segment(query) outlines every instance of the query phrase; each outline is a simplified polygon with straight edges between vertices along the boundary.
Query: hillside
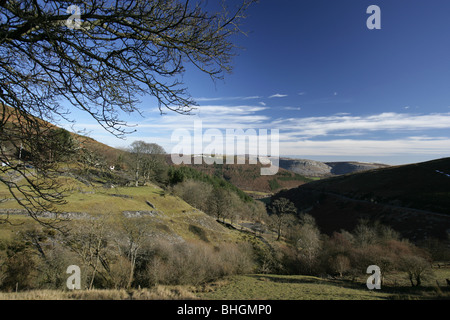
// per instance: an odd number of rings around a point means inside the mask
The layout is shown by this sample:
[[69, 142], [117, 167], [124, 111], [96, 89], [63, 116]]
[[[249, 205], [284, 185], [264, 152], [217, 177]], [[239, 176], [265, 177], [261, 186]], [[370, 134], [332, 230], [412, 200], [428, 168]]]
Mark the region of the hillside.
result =
[[[239, 188], [252, 194], [264, 193], [264, 194], [277, 192], [283, 189], [289, 189], [297, 187], [313, 180], [303, 175], [280, 168], [276, 174], [272, 176], [267, 176], [261, 175], [261, 169], [264, 166], [260, 163], [254, 164], [248, 164], [248, 160], [245, 164], [219, 164], [209, 165], [205, 163], [201, 164], [191, 164], [189, 166], [209, 175], [222, 178]], [[172, 164], [170, 157], [168, 156], [168, 162]]]
[[[45, 120], [29, 115], [30, 119], [34, 121], [44, 134], [54, 131], [62, 132], [70, 137], [73, 151], [70, 155], [55, 161], [53, 177], [58, 186], [57, 192], [64, 192], [66, 204], [56, 206], [61, 218], [69, 218], [75, 223], [95, 217], [107, 217], [113, 224], [123, 218], [142, 217], [149, 221], [150, 231], [159, 237], [180, 241], [199, 240], [210, 242], [221, 242], [235, 239], [235, 232], [226, 228], [210, 216], [188, 204], [180, 198], [168, 193], [160, 186], [151, 183], [135, 188], [129, 186], [134, 180], [134, 172], [130, 173], [127, 162], [128, 152], [108, 146], [89, 137], [67, 131]], [[24, 156], [31, 141], [29, 135], [17, 135], [17, 141], [2, 144], [1, 149], [4, 161], [15, 165], [23, 162], [24, 173], [20, 175], [13, 170], [6, 169], [1, 173], [3, 178], [8, 177], [4, 181], [12, 180], [26, 191], [30, 180], [37, 179], [38, 171], [34, 166], [37, 161], [32, 157], [30, 161]], [[0, 223], [7, 217], [12, 224], [0, 224], [0, 239], [8, 239], [18, 231], [35, 224], [26, 211], [14, 198], [23, 199], [25, 195], [12, 188], [13, 196], [5, 183], [0, 183]], [[17, 120], [20, 115], [15, 109], [5, 106], [2, 110], [6, 128], [20, 133], [22, 129]], [[50, 222], [54, 214], [47, 213], [40, 218], [45, 222]]]
[[416, 164], [383, 168], [364, 172], [333, 177], [309, 183], [294, 189], [279, 193], [275, 197], [285, 197], [293, 201], [300, 211], [307, 212], [315, 217], [322, 231], [329, 234], [340, 229], [352, 230], [360, 218], [376, 220], [391, 226], [405, 237], [415, 240], [419, 240], [434, 237], [446, 240], [450, 227], [450, 157], [437, 160]]
[[[80, 221], [88, 220], [92, 217], [105, 217], [113, 223], [118, 223], [124, 218], [142, 217], [149, 221], [149, 231], [155, 237], [177, 242], [191, 240], [201, 240], [215, 243], [235, 239], [236, 234], [215, 221], [215, 219], [192, 207], [181, 199], [166, 193], [160, 188], [156, 186], [104, 188], [100, 185], [87, 186], [73, 178], [62, 177], [65, 181], [65, 185], [72, 190], [66, 199], [67, 203], [58, 208], [61, 213], [59, 217], [72, 219], [72, 226]], [[35, 223], [27, 216], [27, 212], [14, 201], [5, 186], [0, 185], [0, 196], [3, 200], [0, 204], [0, 219], [9, 215], [9, 220], [14, 223], [24, 223], [23, 227], [5, 224], [0, 228], [0, 239], [8, 238], [19, 230]], [[51, 221], [53, 215], [43, 215], [43, 221]]]
[[324, 163], [330, 167], [331, 167], [331, 174], [336, 175], [341, 175], [346, 174], [366, 171], [381, 168], [385, 168], [389, 167], [389, 165], [374, 163], [351, 162], [326, 162]]
[[75, 139], [77, 139], [83, 147], [97, 155], [101, 156], [108, 166], [112, 166], [116, 165], [119, 161], [118, 160], [122, 157], [124, 157], [129, 153], [126, 151], [111, 147], [96, 140], [92, 138], [72, 133]]
[[[68, 131], [54, 124], [32, 115], [24, 113], [23, 114], [13, 108], [7, 106], [3, 106], [0, 110], [0, 117], [3, 119], [1, 125], [7, 129], [8, 135], [9, 140], [3, 140], [0, 145], [2, 161], [9, 162], [16, 160], [20, 148], [24, 160], [26, 160], [27, 153], [33, 149], [34, 154], [38, 153], [41, 158], [37, 161], [48, 160], [43, 150], [50, 150], [65, 138], [57, 137], [66, 135], [72, 139], [71, 144], [73, 149], [77, 150], [78, 154], [82, 150], [89, 152], [97, 162], [101, 162], [107, 167], [115, 165], [120, 158], [126, 156], [126, 151], [114, 148], [83, 135]], [[69, 142], [68, 140], [63, 142]]]
[[323, 162], [312, 160], [301, 159], [281, 158], [280, 161], [280, 167], [286, 170], [309, 177], [326, 177], [365, 171], [380, 168], [388, 167], [388, 165], [375, 163], [349, 162]]

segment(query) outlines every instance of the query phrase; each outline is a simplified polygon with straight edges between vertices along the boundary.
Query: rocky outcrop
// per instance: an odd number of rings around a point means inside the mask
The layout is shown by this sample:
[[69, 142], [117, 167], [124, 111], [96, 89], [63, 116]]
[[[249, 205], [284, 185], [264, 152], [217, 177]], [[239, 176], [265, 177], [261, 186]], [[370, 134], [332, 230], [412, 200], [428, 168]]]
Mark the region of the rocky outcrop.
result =
[[319, 177], [330, 176], [331, 174], [332, 167], [322, 162], [312, 160], [298, 159], [291, 159], [281, 158], [279, 164], [281, 168], [288, 170], [301, 175], [311, 177]]
[[388, 167], [389, 166], [384, 164], [353, 162], [323, 162], [312, 160], [300, 159], [280, 158], [280, 167], [304, 176], [311, 177], [326, 177], [346, 174], [365, 171], [380, 168]]

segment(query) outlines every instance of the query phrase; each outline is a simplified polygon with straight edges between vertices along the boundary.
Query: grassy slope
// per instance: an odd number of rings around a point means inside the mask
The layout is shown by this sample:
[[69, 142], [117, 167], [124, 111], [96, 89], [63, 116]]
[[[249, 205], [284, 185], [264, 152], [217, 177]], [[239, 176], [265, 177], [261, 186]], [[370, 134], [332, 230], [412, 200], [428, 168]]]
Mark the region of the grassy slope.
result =
[[[414, 300], [433, 299], [450, 299], [450, 288], [444, 286], [445, 279], [450, 277], [450, 268], [445, 269], [434, 269], [434, 277], [424, 282], [422, 287], [416, 288], [410, 287], [407, 279], [403, 273], [391, 275], [380, 290], [368, 290], [365, 283], [366, 278], [362, 277], [353, 281], [342, 279], [327, 279], [310, 276], [294, 275], [278, 275], [262, 274], [233, 276], [216, 282], [198, 287], [186, 286], [158, 286], [150, 289], [134, 290], [85, 290], [77, 291], [39, 290], [15, 293], [0, 293], [0, 300], [130, 300], [174, 300], [178, 299], [225, 300], [286, 300], [290, 301], [301, 300], [399, 300], [410, 299]], [[440, 284], [439, 290], [436, 285], [436, 279]]]
[[[256, 275], [246, 275], [244, 276], [235, 276], [221, 281], [217, 287], [210, 285], [206, 288], [179, 287], [175, 288], [164, 288], [160, 287], [138, 291], [110, 290], [77, 291], [73, 292], [50, 290], [40, 290], [17, 293], [0, 293], [0, 300], [93, 300], [106, 299], [110, 300], [141, 299], [190, 299], [213, 300], [372, 300], [389, 299], [390, 294], [377, 291], [370, 291], [366, 288], [344, 287], [341, 282], [321, 279], [316, 277], [302, 276]], [[195, 293], [196, 289], [201, 291]]]
[[[368, 290], [365, 284], [365, 278], [358, 279], [354, 282], [336, 279], [325, 279], [311, 276], [291, 275], [258, 275], [247, 275], [233, 276], [202, 287], [180, 286], [159, 286], [149, 289], [127, 291], [123, 290], [99, 290], [70, 292], [66, 291], [44, 290], [16, 293], [0, 293], [0, 300], [15, 299], [36, 300], [57, 299], [76, 300], [97, 300], [101, 299], [116, 300], [131, 299], [135, 300], [148, 299], [162, 299], [166, 300], [181, 299], [224, 300], [287, 300], [291, 301], [300, 300], [351, 300], [432, 299], [450, 299], [450, 291], [441, 284], [440, 290], [435, 285], [435, 279], [428, 279], [421, 288], [411, 288], [404, 274], [397, 274], [387, 285], [383, 285], [381, 290]], [[435, 269], [435, 277], [440, 280], [450, 277], [450, 269]], [[395, 278], [396, 286], [391, 285]]]
[[[354, 282], [348, 280], [332, 279], [327, 279], [309, 276], [295, 275], [250, 275], [234, 276], [220, 282], [216, 286], [212, 285], [206, 290], [197, 294], [201, 299], [222, 300], [234, 299], [239, 300], [375, 300], [398, 299], [425, 299], [450, 298], [450, 288], [445, 287], [445, 279], [450, 278], [450, 268], [444, 269], [434, 269], [434, 277], [430, 278], [419, 288], [411, 288], [405, 274], [401, 273], [390, 275], [384, 286], [379, 290], [368, 290], [366, 286], [366, 278], [361, 277]], [[437, 289], [436, 280], [440, 282], [440, 289]]]
[[[154, 210], [147, 204], [147, 200], [154, 205], [157, 213], [153, 216], [145, 218], [151, 220], [151, 225], [155, 232], [162, 232], [179, 236], [186, 240], [192, 240], [207, 239], [212, 242], [221, 241], [233, 241], [239, 237], [239, 233], [226, 228], [204, 213], [192, 207], [181, 199], [172, 195], [165, 194], [163, 190], [156, 186], [124, 187], [108, 189], [98, 186], [88, 187], [71, 178], [65, 178], [67, 188], [72, 190], [66, 199], [67, 203], [59, 208], [60, 212], [82, 213], [90, 215], [106, 215], [111, 218], [113, 222], [118, 220], [124, 211], [132, 212], [141, 211], [149, 212]], [[23, 215], [10, 215], [9, 219], [14, 225], [4, 224], [0, 226], [0, 238], [8, 238], [18, 230], [34, 224], [33, 220]], [[7, 201], [0, 204], [0, 210], [21, 208], [15, 201]], [[0, 198], [11, 198], [5, 186], [0, 185]], [[202, 229], [201, 233], [192, 232], [191, 224]], [[76, 223], [77, 218], [72, 221]]]
[[342, 282], [335, 281], [309, 276], [302, 276], [294, 275], [290, 276], [282, 275], [245, 275], [231, 277], [224, 284], [213, 291], [199, 294], [202, 299], [223, 300], [235, 299], [240, 300], [361, 300], [386, 299], [390, 296], [385, 293], [374, 291], [370, 291], [361, 286], [360, 288], [347, 286]]

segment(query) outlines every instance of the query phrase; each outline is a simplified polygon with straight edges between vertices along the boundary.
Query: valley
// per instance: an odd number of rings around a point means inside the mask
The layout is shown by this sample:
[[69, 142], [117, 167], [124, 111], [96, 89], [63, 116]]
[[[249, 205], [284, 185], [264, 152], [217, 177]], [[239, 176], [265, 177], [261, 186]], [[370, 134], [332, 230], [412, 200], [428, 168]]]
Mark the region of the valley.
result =
[[[56, 162], [52, 180], [55, 189], [65, 197], [51, 210], [37, 210], [44, 207], [25, 207], [40, 199], [27, 192], [41, 174], [34, 164], [9, 152], [10, 162], [2, 178], [11, 182], [0, 184], [0, 286], [5, 292], [19, 291], [16, 295], [5, 293], [3, 299], [31, 297], [19, 292], [30, 292], [34, 299], [63, 296], [67, 299], [94, 299], [104, 294], [111, 299], [244, 299], [391, 299], [448, 297], [446, 288], [433, 286], [433, 281], [444, 285], [450, 253], [448, 245], [450, 225], [449, 180], [445, 173], [450, 171], [449, 158], [403, 166], [390, 166], [351, 162], [321, 163], [316, 161], [284, 159], [277, 174], [273, 176], [260, 176], [261, 165], [173, 165], [168, 155], [147, 153], [138, 150], [152, 150], [156, 145], [141, 142], [123, 150], [114, 149], [87, 137], [72, 134], [70, 144], [79, 148], [77, 152]], [[373, 293], [364, 288], [365, 268], [370, 264], [382, 264], [387, 274], [386, 291]], [[80, 265], [82, 272], [82, 291], [65, 294], [65, 265]], [[423, 268], [417, 279], [404, 277], [418, 264]], [[17, 175], [9, 167], [23, 167], [24, 173]]]

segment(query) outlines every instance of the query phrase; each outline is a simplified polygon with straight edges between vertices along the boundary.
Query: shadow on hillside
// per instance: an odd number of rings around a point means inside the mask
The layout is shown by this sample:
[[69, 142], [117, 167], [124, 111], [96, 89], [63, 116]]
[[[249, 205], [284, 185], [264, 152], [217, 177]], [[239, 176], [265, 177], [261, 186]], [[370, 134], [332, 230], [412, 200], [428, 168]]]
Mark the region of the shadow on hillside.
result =
[[267, 281], [279, 283], [296, 284], [324, 284], [333, 285], [341, 287], [346, 286], [344, 287], [361, 288], [364, 286], [360, 283], [348, 281], [321, 278], [312, 276], [302, 276], [300, 275], [295, 277], [289, 276], [267, 275], [252, 275], [252, 277], [260, 281]]
[[[380, 292], [386, 293], [392, 295], [391, 298], [396, 300], [423, 299], [438, 300], [442, 299], [446, 300], [450, 300], [450, 287], [424, 286], [417, 287], [393, 285], [387, 284], [389, 285], [382, 285]], [[251, 277], [261, 281], [290, 284], [323, 284], [342, 288], [346, 288], [366, 291], [368, 290], [365, 282], [348, 280], [349, 279], [327, 278], [322, 278], [311, 276], [295, 276], [297, 277], [289, 276], [267, 275], [251, 275]]]

